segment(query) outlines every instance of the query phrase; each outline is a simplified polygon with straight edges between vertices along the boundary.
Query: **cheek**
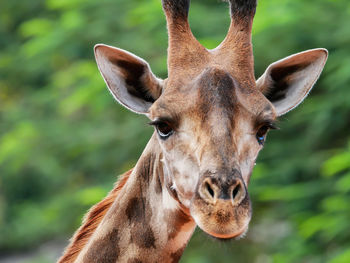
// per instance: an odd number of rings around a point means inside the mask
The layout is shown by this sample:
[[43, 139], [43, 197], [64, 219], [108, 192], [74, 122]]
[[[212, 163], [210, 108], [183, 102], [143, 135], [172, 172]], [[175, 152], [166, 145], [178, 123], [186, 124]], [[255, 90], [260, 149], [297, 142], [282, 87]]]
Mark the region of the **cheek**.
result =
[[191, 156], [184, 156], [183, 154], [177, 153], [173, 151], [165, 156], [170, 178], [169, 178], [172, 182], [174, 187], [178, 193], [179, 196], [184, 199], [190, 200], [194, 194], [199, 177], [199, 168], [194, 160]]
[[246, 185], [248, 186], [248, 185], [252, 171], [254, 167], [255, 159], [248, 159], [250, 160], [245, 160], [241, 165], [241, 171], [243, 179], [244, 180]]
[[[242, 175], [243, 178], [246, 184], [247, 185], [248, 185], [250, 177], [250, 176], [255, 165], [256, 159], [260, 150], [260, 147], [256, 146], [249, 147], [245, 146], [247, 147], [242, 147], [242, 149], [241, 153], [239, 157], [239, 163]], [[246, 142], [246, 145], [248, 145], [248, 142]]]

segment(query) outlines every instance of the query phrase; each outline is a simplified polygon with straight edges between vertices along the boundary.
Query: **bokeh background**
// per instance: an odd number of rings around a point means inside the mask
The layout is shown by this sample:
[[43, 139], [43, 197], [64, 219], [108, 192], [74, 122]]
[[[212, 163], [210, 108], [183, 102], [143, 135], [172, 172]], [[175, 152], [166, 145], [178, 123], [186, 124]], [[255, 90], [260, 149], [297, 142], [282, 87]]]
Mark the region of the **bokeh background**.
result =
[[[112, 187], [118, 176], [135, 164], [153, 130], [147, 124], [147, 119], [127, 111], [115, 102], [108, 92], [95, 64], [93, 53], [94, 43], [104, 43], [126, 49], [148, 60], [153, 70], [159, 77], [167, 78], [166, 61], [167, 38], [165, 21], [159, 0], [1, 0], [0, 5], [0, 262], [53, 262], [81, 222], [81, 218], [88, 208], [103, 198]], [[253, 38], [256, 63], [256, 77], [260, 76], [269, 64], [290, 54], [317, 47], [328, 48], [330, 55], [324, 72], [308, 99], [295, 110], [280, 119], [280, 130], [271, 132], [252, 177], [250, 189], [254, 212], [249, 233], [245, 239], [226, 243], [218, 243], [199, 231], [196, 232], [182, 258], [182, 263], [271, 262], [319, 262], [342, 263], [350, 262], [350, 21], [350, 6], [348, 0], [260, 0], [254, 26]], [[225, 36], [229, 24], [228, 5], [218, 0], [193, 0], [190, 15], [191, 26], [196, 37], [208, 48], [214, 48]]]

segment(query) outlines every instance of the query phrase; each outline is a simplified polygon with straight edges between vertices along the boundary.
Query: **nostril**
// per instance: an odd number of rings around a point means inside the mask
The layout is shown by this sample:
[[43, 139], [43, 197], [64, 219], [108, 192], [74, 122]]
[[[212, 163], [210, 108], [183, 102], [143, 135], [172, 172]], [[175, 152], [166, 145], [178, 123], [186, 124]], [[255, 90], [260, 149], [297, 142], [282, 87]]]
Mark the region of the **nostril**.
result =
[[232, 199], [234, 200], [238, 194], [240, 190], [241, 187], [240, 184], [237, 184], [233, 190], [232, 193]]
[[214, 191], [211, 187], [207, 181], [205, 184], [205, 186], [206, 188], [211, 197], [214, 198]]

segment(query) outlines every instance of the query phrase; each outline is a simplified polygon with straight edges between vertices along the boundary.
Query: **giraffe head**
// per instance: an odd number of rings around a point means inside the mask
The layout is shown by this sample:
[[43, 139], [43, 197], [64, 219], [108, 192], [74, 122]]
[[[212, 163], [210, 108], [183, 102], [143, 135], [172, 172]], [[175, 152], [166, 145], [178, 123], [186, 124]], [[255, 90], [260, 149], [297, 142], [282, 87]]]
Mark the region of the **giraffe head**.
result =
[[328, 56], [326, 49], [315, 49], [296, 54], [271, 64], [259, 79], [255, 81], [251, 36], [252, 25], [256, 7], [256, 0], [231, 0], [231, 26], [225, 39], [216, 49], [207, 50], [192, 35], [188, 22], [189, 0], [162, 0], [168, 26], [169, 39], [168, 60], [168, 78], [164, 80], [158, 79], [152, 72], [147, 62], [140, 58], [123, 50], [104, 45], [96, 45], [95, 52], [98, 67], [110, 91], [115, 99], [130, 110], [147, 116], [155, 128], [156, 138], [161, 150], [167, 191], [186, 209], [201, 229], [210, 235], [218, 238], [225, 239], [241, 236], [247, 230], [251, 215], [251, 206], [247, 188], [258, 153], [263, 147], [268, 130], [275, 128], [275, 122], [277, 117], [286, 113], [303, 101], [320, 75]]

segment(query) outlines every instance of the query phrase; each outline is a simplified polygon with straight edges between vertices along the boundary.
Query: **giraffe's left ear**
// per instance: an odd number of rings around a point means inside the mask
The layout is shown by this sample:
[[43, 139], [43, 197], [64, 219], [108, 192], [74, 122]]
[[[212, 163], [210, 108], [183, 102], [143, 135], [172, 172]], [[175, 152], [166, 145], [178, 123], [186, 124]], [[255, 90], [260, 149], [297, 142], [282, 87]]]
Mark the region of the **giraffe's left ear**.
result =
[[161, 95], [163, 86], [163, 81], [157, 78], [152, 72], [147, 62], [140, 58], [124, 50], [101, 44], [94, 47], [96, 61], [99, 69], [107, 85], [109, 90], [117, 101], [127, 108], [137, 113], [146, 114], [153, 103]]
[[313, 49], [287, 57], [287, 58], [280, 60], [270, 65], [265, 72], [257, 81], [257, 88], [272, 102], [276, 109], [278, 117], [293, 109], [301, 103], [308, 94], [320, 75], [327, 60], [328, 52], [326, 49]]

